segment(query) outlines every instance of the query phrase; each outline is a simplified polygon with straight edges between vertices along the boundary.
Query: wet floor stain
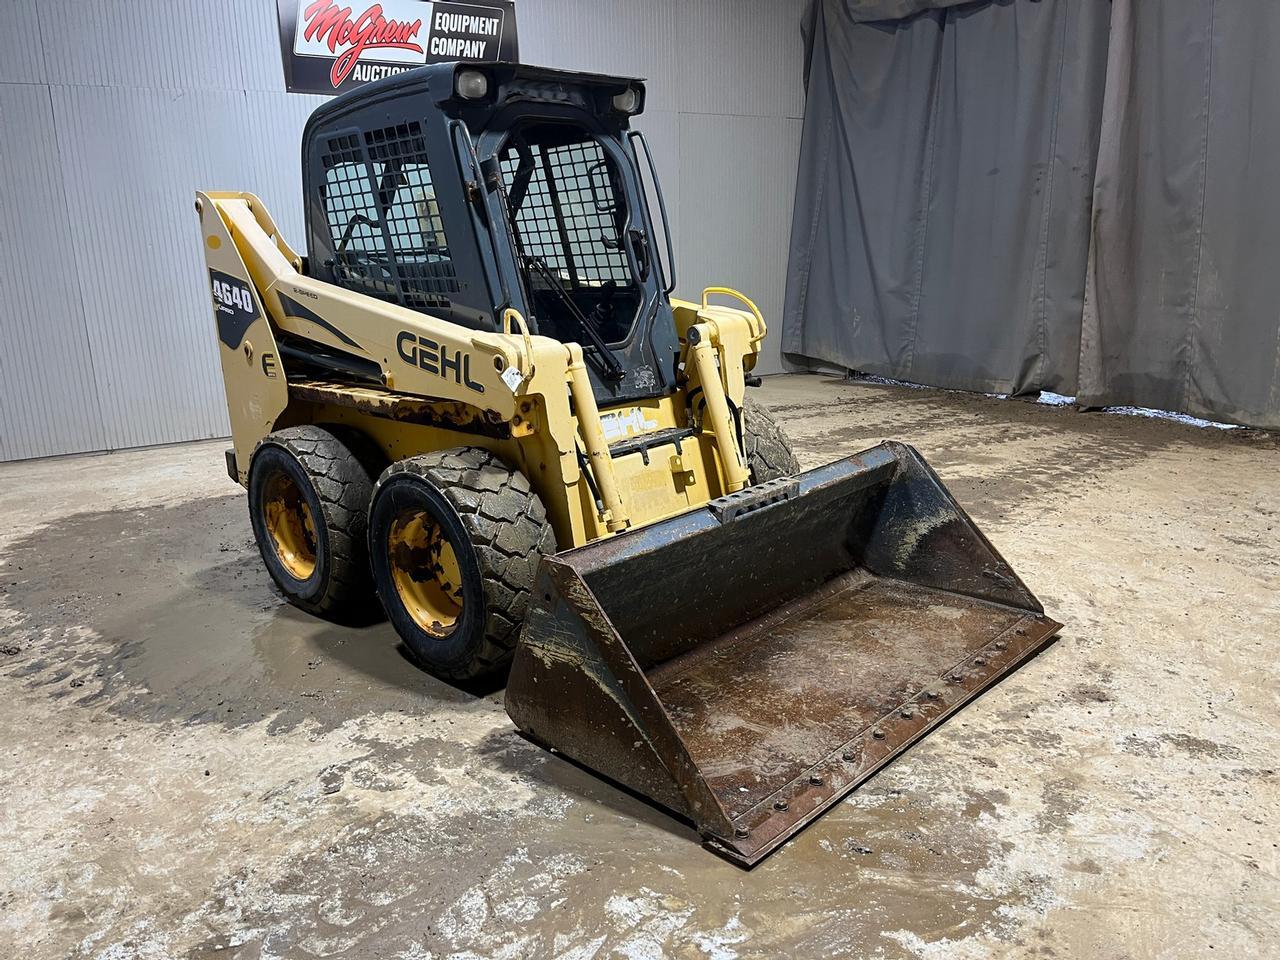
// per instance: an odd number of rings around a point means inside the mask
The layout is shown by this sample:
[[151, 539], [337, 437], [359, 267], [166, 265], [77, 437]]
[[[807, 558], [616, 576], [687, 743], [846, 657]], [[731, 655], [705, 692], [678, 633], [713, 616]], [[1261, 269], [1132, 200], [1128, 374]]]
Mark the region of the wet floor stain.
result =
[[[418, 667], [387, 623], [359, 629], [327, 623], [290, 607], [272, 586], [248, 530], [242, 496], [198, 500], [184, 506], [79, 514], [43, 528], [38, 535], [17, 541], [8, 551], [0, 605], [41, 615], [8, 631], [7, 644], [15, 651], [0, 661], [0, 669], [53, 696], [84, 705], [107, 704], [114, 713], [134, 719], [243, 726], [271, 718], [274, 730], [291, 730], [304, 719], [325, 729], [365, 713], [391, 710], [418, 713], [472, 700], [473, 695], [430, 677]], [[38, 642], [58, 634], [59, 643]]]

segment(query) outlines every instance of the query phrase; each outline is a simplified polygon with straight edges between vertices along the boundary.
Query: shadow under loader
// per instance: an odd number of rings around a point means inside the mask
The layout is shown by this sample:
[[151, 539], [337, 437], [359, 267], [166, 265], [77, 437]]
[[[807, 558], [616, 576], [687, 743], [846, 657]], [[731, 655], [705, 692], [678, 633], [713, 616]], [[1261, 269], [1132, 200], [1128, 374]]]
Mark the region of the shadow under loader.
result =
[[744, 867], [755, 864], [962, 706], [1050, 642], [1059, 628], [913, 448], [890, 441], [829, 465], [722, 497], [689, 513], [544, 558], [506, 692], [506, 709], [524, 735], [692, 820], [709, 848]]

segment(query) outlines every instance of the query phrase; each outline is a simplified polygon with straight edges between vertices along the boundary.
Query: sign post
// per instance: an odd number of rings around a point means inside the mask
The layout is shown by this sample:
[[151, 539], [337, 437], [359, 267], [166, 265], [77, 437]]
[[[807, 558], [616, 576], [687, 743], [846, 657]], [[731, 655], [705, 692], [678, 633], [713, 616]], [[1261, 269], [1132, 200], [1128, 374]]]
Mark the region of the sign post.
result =
[[282, 55], [286, 85], [288, 91], [331, 95], [416, 66], [456, 60], [518, 60], [518, 44], [514, 0], [478, 0], [468, 3], [439, 0], [357, 0], [353, 4], [332, 0], [277, 0]]

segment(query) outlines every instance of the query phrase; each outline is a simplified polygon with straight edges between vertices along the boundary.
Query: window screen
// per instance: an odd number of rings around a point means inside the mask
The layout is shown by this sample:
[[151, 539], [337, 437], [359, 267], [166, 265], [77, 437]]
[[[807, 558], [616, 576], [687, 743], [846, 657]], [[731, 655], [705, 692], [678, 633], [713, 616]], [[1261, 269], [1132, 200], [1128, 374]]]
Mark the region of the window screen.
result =
[[338, 284], [417, 308], [450, 306], [449, 295], [460, 291], [431, 177], [425, 141], [418, 121], [390, 127], [333, 137], [327, 141], [328, 151], [323, 155], [325, 212], [334, 254], [334, 271]]
[[[534, 165], [528, 176], [527, 190], [513, 218], [521, 254], [538, 257], [573, 287], [597, 286], [609, 280], [625, 284], [631, 282], [631, 272], [621, 245], [614, 212], [625, 205], [617, 195], [604, 151], [596, 141], [588, 139], [578, 142], [554, 146], [528, 144], [525, 166], [530, 156]], [[515, 146], [508, 146], [503, 155], [502, 168], [508, 194], [513, 190], [522, 159]]]
[[383, 248], [382, 236], [370, 224], [376, 224], [378, 215], [369, 186], [368, 172], [357, 136], [353, 135], [333, 138], [328, 141], [329, 153], [324, 156], [325, 177], [324, 188], [326, 216], [337, 261], [344, 262], [344, 258], [354, 261], [357, 255], [365, 256]]

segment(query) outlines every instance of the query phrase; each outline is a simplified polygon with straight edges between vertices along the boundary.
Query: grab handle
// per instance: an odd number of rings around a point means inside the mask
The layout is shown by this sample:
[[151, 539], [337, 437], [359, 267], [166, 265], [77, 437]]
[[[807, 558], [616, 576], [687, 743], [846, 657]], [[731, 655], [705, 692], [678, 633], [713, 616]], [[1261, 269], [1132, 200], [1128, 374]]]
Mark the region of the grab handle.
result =
[[532, 340], [527, 323], [520, 311], [511, 307], [507, 307], [502, 314], [503, 335], [511, 335], [511, 321], [515, 321], [523, 338], [525, 351], [520, 358], [519, 371], [521, 375], [521, 383], [527, 383], [532, 377], [534, 373]]
[[759, 337], [764, 337], [766, 330], [766, 325], [761, 312], [753, 301], [740, 292], [728, 287], [714, 286], [703, 289], [701, 306], [704, 311], [709, 305], [709, 297], [713, 295], [723, 295], [736, 300], [747, 307], [759, 324]]

